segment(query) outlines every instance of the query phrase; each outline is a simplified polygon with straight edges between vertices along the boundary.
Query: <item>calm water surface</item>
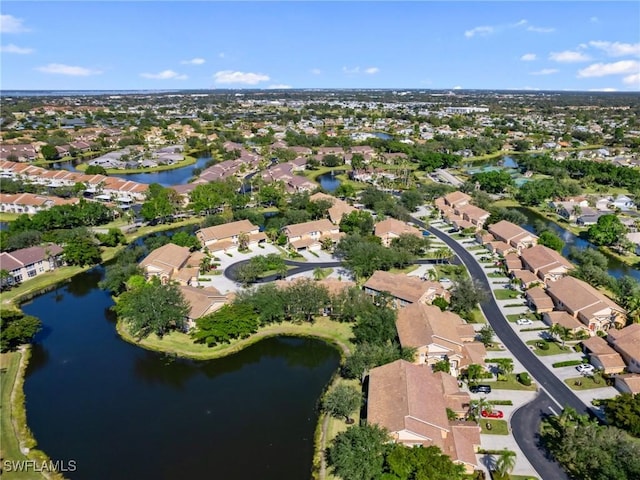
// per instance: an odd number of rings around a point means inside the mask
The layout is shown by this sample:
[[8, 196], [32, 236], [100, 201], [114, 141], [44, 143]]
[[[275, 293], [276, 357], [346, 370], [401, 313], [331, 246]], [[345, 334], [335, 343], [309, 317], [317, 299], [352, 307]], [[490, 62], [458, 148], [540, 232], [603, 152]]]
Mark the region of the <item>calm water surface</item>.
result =
[[342, 181], [335, 176], [339, 174], [344, 172], [342, 171], [338, 171], [336, 172], [328, 172], [323, 174], [316, 177], [316, 181], [320, 184], [323, 189], [328, 192], [334, 192], [338, 188]]
[[25, 382], [28, 423], [41, 448], [54, 460], [76, 460], [77, 471], [66, 475], [73, 479], [185, 479], [208, 478], [233, 479], [302, 479], [310, 477], [317, 400], [339, 363], [338, 351], [319, 341], [284, 337], [267, 339], [235, 355], [221, 359], [201, 362], [183, 360], [144, 350], [121, 340], [115, 332], [114, 318], [109, 309], [113, 302], [108, 293], [96, 288], [103, 269], [97, 268], [78, 276], [68, 285], [38, 297], [22, 307], [27, 314], [39, 316], [45, 328], [37, 335]]

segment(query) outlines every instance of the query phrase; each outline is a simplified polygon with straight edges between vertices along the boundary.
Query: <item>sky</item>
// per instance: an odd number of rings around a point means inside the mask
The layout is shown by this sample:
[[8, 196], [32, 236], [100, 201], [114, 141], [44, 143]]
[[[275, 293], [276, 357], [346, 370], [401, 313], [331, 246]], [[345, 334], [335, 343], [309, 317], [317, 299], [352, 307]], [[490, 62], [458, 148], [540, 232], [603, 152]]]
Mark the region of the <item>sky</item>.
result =
[[554, 1], [447, 2], [425, 1], [397, 2], [342, 1], [232, 2], [204, 1], [80, 1], [66, 2], [51, 0], [45, 2], [25, 1], [3, 1], [0, 20], [0, 90], [141, 90], [239, 88], [367, 88], [568, 90], [591, 91], [640, 91], [640, 1]]

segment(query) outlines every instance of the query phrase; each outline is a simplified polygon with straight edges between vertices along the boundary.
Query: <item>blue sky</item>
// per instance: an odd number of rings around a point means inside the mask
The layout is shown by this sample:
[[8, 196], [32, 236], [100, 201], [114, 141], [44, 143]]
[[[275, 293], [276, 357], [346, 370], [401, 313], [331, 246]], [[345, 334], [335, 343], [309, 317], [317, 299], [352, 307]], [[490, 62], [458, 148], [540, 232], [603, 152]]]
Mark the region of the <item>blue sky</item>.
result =
[[1, 89], [186, 89], [237, 88], [376, 88], [595, 90], [640, 91], [640, 1], [545, 2], [535, 1], [499, 2], [210, 2], [206, 1], [122, 2], [3, 1], [0, 25], [1, 39]]

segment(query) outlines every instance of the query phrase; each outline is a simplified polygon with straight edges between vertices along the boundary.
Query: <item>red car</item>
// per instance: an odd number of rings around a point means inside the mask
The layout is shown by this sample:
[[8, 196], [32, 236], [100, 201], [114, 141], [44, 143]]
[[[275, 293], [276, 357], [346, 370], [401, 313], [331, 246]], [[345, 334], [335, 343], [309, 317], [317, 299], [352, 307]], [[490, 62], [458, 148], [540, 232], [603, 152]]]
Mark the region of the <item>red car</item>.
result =
[[483, 410], [481, 413], [482, 417], [487, 418], [503, 418], [504, 415], [502, 411], [498, 410], [486, 411], [488, 410]]

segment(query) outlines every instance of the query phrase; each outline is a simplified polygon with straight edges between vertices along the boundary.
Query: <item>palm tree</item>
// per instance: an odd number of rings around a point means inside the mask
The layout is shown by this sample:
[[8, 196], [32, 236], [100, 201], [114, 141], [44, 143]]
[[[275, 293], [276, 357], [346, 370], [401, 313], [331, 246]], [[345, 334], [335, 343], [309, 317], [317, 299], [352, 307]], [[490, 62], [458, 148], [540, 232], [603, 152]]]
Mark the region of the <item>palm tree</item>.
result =
[[318, 281], [323, 279], [327, 276], [327, 272], [322, 268], [318, 267], [313, 270], [313, 276], [314, 280]]
[[501, 452], [500, 456], [496, 462], [495, 467], [496, 471], [504, 478], [514, 469], [516, 461], [516, 453], [509, 450], [505, 449]]
[[439, 277], [438, 271], [434, 268], [432, 268], [428, 270], [427, 275], [428, 279], [432, 281], [438, 281]]
[[468, 414], [467, 413], [468, 417], [473, 417], [478, 424], [480, 423], [481, 415], [482, 411], [486, 410], [490, 412], [492, 410], [492, 406], [486, 398], [482, 397], [477, 400], [473, 400], [470, 402], [470, 406]]

